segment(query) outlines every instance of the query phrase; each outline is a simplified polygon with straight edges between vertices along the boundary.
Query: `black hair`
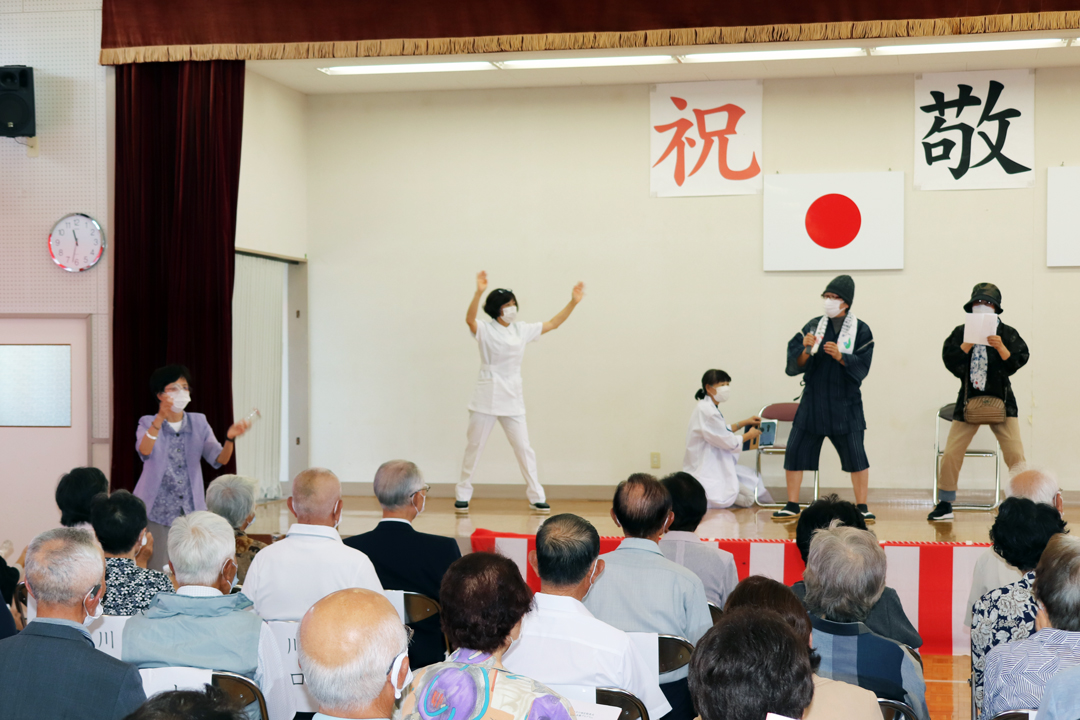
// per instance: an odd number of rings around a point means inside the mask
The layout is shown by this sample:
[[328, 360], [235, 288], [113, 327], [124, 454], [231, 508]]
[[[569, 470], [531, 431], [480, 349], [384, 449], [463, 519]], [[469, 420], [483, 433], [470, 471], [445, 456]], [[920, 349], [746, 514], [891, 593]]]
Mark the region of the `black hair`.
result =
[[560, 514], [546, 520], [540, 528], [536, 537], [536, 553], [539, 577], [545, 582], [564, 587], [576, 585], [584, 580], [600, 552], [600, 540], [598, 532], [590, 522], [574, 514]]
[[164, 392], [166, 387], [182, 378], [186, 380], [190, 385], [192, 382], [191, 374], [186, 366], [178, 364], [172, 364], [157, 369], [152, 374], [150, 380], [150, 387], [155, 396]]
[[107, 493], [109, 488], [108, 480], [102, 471], [94, 467], [76, 467], [61, 477], [55, 492], [55, 501], [61, 512], [61, 525], [68, 527], [90, 522], [91, 516], [91, 502], [98, 493]]
[[758, 575], [751, 575], [740, 581], [728, 596], [723, 608], [726, 613], [741, 607], [755, 607], [776, 612], [784, 619], [807, 644], [812, 670], [816, 672], [821, 662], [821, 656], [809, 647], [812, 637], [812, 625], [809, 614], [802, 602], [794, 593], [792, 589], [774, 579]]
[[180, 690], [162, 692], [151, 697], [132, 713], [126, 716], [123, 720], [246, 720], [247, 716], [240, 703], [234, 700], [222, 690], [212, 685], [207, 684], [204, 691]]
[[701, 381], [701, 388], [695, 394], [695, 399], [700, 400], [704, 399], [708, 394], [704, 388], [708, 385], [714, 385], [721, 382], [731, 382], [731, 377], [725, 371], [717, 369], [710, 369], [703, 374]]
[[776, 611], [750, 607], [741, 607], [725, 613], [698, 643], [691, 657], [688, 681], [694, 704], [702, 720], [763, 720], [769, 712], [798, 719], [813, 699], [813, 675], [806, 638], [800, 636]]
[[130, 552], [138, 540], [141, 533], [147, 526], [147, 513], [144, 501], [125, 490], [118, 490], [109, 495], [102, 493], [94, 498], [91, 508], [91, 521], [96, 535], [105, 552], [114, 555], [120, 555]]
[[818, 529], [827, 528], [834, 519], [839, 519], [843, 525], [867, 531], [867, 526], [864, 518], [855, 505], [847, 501], [841, 500], [835, 493], [822, 497], [812, 503], [801, 512], [797, 524], [795, 541], [805, 565], [808, 558], [813, 533]]
[[1005, 500], [998, 509], [998, 515], [989, 532], [994, 551], [1008, 563], [1025, 573], [1035, 569], [1042, 553], [1051, 538], [1058, 533], [1067, 532], [1066, 523], [1055, 507], [1041, 503], [1036, 503], [1027, 498], [1011, 497]]
[[443, 631], [452, 650], [466, 648], [484, 653], [493, 653], [505, 644], [510, 632], [531, 608], [533, 595], [514, 561], [499, 554], [484, 552], [473, 552], [451, 563], [442, 579], [438, 596], [443, 610], [440, 614]]
[[514, 301], [516, 306], [520, 307], [517, 302], [517, 299], [512, 290], [499, 288], [492, 291], [488, 296], [484, 304], [484, 312], [494, 319], [498, 319], [501, 313], [501, 308], [510, 301]]
[[635, 473], [617, 486], [613, 500], [613, 510], [620, 525], [629, 537], [649, 537], [660, 532], [672, 507], [671, 496], [667, 490], [654, 476], [644, 473]]
[[668, 491], [671, 497], [672, 510], [674, 514], [674, 518], [668, 530], [694, 532], [707, 512], [708, 506], [707, 496], [703, 487], [695, 477], [685, 472], [676, 472], [662, 479], [661, 483]]

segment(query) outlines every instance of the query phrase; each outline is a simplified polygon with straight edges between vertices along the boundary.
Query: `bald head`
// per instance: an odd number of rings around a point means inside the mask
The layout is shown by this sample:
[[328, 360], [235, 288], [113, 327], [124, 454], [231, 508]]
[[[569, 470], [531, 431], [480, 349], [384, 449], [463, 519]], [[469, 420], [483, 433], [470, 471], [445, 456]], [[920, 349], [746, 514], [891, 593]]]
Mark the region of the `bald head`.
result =
[[637, 473], [620, 483], [614, 495], [612, 515], [628, 537], [648, 538], [663, 533], [671, 513], [672, 503], [670, 493], [654, 476], [643, 473]]
[[376, 701], [389, 681], [387, 671], [398, 655], [407, 650], [408, 634], [393, 606], [380, 593], [354, 588], [339, 591], [328, 595], [311, 607], [302, 619], [299, 634], [299, 659], [307, 687], [324, 714], [339, 716], [359, 711]]
[[1063, 508], [1058, 481], [1052, 472], [1036, 469], [1026, 469], [1013, 476], [1008, 485], [1007, 496], [1025, 498], [1037, 503], [1047, 504], [1056, 507], [1060, 512]]
[[289, 500], [289, 505], [299, 522], [306, 524], [334, 526], [340, 516], [341, 484], [336, 475], [326, 468], [310, 468], [298, 474], [293, 481], [292, 495]]

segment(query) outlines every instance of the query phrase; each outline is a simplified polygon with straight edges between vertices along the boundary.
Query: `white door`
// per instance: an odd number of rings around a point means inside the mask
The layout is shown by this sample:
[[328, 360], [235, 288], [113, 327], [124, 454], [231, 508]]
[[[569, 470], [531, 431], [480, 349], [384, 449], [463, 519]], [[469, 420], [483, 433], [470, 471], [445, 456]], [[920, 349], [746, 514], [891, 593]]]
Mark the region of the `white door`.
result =
[[[0, 401], [5, 405], [0, 410], [0, 503], [0, 543], [10, 538], [17, 554], [36, 534], [59, 525], [59, 513], [53, 497], [59, 478], [74, 467], [90, 464], [89, 317], [82, 318], [0, 319]], [[62, 376], [68, 364], [70, 368], [69, 379]]]

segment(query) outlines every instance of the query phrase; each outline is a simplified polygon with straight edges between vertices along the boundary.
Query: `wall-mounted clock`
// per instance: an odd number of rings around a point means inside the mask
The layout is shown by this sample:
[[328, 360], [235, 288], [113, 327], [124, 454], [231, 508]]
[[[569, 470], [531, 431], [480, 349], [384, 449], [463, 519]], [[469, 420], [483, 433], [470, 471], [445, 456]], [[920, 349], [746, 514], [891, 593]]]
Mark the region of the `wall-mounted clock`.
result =
[[62, 218], [56, 223], [49, 236], [49, 250], [52, 260], [60, 267], [69, 272], [82, 272], [95, 266], [103, 258], [106, 245], [105, 235], [99, 223], [91, 217], [82, 213], [72, 213]]

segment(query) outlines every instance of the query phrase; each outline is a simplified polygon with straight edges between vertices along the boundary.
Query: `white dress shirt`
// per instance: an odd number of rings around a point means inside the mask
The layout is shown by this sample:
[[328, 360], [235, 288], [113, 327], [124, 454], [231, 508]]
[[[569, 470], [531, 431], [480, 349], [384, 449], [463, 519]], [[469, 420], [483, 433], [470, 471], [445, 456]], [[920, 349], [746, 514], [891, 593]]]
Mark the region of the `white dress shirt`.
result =
[[692, 571], [702, 581], [708, 601], [716, 605], [722, 609], [727, 597], [739, 582], [737, 568], [732, 554], [719, 548], [713, 543], [703, 542], [694, 532], [680, 531], [670, 531], [659, 541], [659, 546], [665, 557]]
[[526, 345], [538, 339], [542, 335], [543, 323], [515, 322], [506, 327], [494, 319], [489, 322], [478, 322], [475, 337], [478, 343], [481, 359], [481, 365], [477, 382], [468, 410], [495, 416], [520, 416], [525, 414], [525, 408], [520, 370]]
[[991, 591], [1019, 581], [1023, 577], [1023, 573], [1003, 560], [991, 547], [986, 549], [977, 559], [973, 572], [973, 581], [966, 608], [965, 625], [971, 628], [973, 621], [973, 606], [981, 599], [983, 595]]
[[738, 498], [740, 484], [737, 468], [744, 438], [731, 430], [718, 407], [711, 397], [707, 396], [697, 402], [689, 423], [683, 465], [683, 471], [695, 477], [705, 489], [710, 507], [731, 507]]
[[659, 686], [658, 677], [642, 657], [625, 632], [595, 618], [581, 602], [572, 597], [538, 593], [534, 597], [535, 609], [525, 616], [519, 638], [503, 657], [503, 664], [509, 670], [547, 685], [581, 685], [595, 687], [612, 687], [626, 690], [643, 701], [651, 718], [658, 719], [669, 712], [671, 708]]
[[[267, 704], [267, 709], [271, 720], [292, 720], [296, 712], [290, 688], [291, 677], [280, 654], [280, 648], [272, 632], [266, 622], [261, 622], [258, 646], [258, 663], [253, 680], [259, 687]], [[175, 592], [179, 595], [194, 597], [218, 597], [223, 594], [214, 587], [189, 585], [181, 587]]]
[[241, 591], [253, 602], [256, 613], [265, 620], [300, 621], [309, 608], [328, 594], [347, 588], [359, 588], [382, 592], [383, 588], [372, 563], [364, 553], [344, 545], [337, 530], [326, 526], [296, 523], [290, 527], [285, 538], [258, 551], [249, 568]]

